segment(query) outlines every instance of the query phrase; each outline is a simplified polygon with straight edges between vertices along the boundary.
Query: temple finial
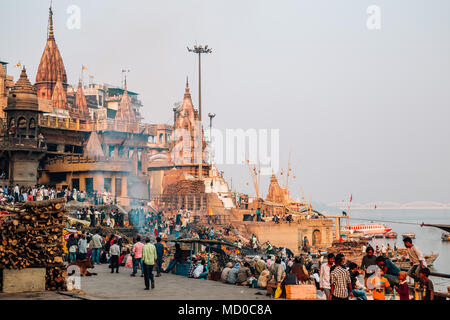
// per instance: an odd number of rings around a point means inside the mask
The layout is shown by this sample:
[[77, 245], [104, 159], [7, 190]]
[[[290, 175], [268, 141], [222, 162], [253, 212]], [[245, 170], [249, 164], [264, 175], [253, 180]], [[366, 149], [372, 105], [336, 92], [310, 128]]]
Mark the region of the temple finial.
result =
[[48, 39], [54, 39], [53, 22], [53, 16], [52, 5], [52, 1], [51, 1], [49, 9], [49, 18], [48, 35]]

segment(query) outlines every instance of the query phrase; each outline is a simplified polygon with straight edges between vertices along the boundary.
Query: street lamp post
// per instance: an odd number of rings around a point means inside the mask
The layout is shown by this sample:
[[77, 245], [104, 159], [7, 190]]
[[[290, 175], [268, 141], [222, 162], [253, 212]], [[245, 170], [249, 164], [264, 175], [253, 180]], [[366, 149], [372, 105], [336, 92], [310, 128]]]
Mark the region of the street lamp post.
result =
[[[205, 47], [194, 45], [194, 49], [187, 48], [189, 52], [194, 52], [192, 53], [198, 54], [199, 64], [198, 62], [199, 68], [199, 98], [198, 96], [199, 102], [199, 112], [200, 130], [202, 133], [202, 128], [201, 124], [202, 116], [201, 118], [202, 113], [201, 104], [201, 54], [207, 54], [212, 52], [212, 49], [207, 47], [209, 46], [205, 44]], [[200, 177], [202, 180], [203, 176], [202, 170], [203, 154], [202, 141], [200, 142], [201, 146], [201, 154], [199, 170], [200, 172]]]
[[210, 141], [210, 155], [211, 159], [210, 161], [212, 165], [212, 119], [217, 115], [213, 113], [208, 113], [208, 115], [210, 119], [210, 135], [209, 133]]

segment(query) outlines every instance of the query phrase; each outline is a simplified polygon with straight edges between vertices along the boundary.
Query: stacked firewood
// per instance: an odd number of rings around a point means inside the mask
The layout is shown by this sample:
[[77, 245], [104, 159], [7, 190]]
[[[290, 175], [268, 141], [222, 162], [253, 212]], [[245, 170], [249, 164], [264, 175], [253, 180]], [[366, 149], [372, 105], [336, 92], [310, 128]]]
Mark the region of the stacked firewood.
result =
[[345, 255], [347, 261], [351, 261], [360, 264], [362, 257], [366, 254], [362, 250], [363, 245], [368, 246], [368, 241], [364, 240], [357, 241], [344, 241], [340, 242], [338, 241], [333, 241], [332, 247], [328, 248], [328, 253], [332, 253], [336, 254], [341, 253]]
[[29, 202], [13, 206], [4, 205], [0, 207], [1, 214], [12, 215], [7, 217], [0, 226], [0, 268], [13, 269], [21, 269], [29, 267], [44, 267], [60, 265], [63, 263], [63, 249], [62, 234], [66, 218], [64, 208], [64, 199], [58, 199], [35, 202]]
[[64, 291], [68, 290], [67, 289], [67, 272], [65, 267], [63, 266], [55, 266], [51, 267], [47, 267], [46, 270], [46, 290], [53, 291], [59, 290]]
[[205, 186], [203, 181], [195, 180], [181, 180], [176, 183], [168, 185], [164, 190], [164, 194], [197, 194], [204, 193], [205, 191]]

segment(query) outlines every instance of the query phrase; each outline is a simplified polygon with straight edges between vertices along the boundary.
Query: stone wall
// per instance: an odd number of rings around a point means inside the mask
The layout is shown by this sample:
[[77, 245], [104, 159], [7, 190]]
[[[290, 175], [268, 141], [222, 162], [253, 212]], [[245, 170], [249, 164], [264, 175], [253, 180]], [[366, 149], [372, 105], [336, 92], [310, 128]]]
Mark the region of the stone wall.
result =
[[260, 243], [263, 243], [269, 241], [274, 245], [278, 247], [284, 247], [288, 248], [297, 254], [300, 253], [305, 235], [311, 247], [322, 250], [331, 246], [333, 239], [333, 221], [326, 219], [306, 219], [298, 223], [281, 222], [277, 224], [273, 222], [242, 222], [250, 234], [254, 233], [257, 237]]

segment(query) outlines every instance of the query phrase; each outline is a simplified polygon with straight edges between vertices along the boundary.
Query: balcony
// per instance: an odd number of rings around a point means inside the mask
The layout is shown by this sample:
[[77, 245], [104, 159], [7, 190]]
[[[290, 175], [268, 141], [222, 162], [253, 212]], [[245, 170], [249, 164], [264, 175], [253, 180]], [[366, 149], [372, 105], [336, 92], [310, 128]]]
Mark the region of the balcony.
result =
[[122, 121], [117, 121], [113, 119], [95, 120], [89, 120], [85, 121], [80, 119], [64, 118], [46, 115], [39, 118], [39, 126], [56, 129], [80, 131], [84, 131], [88, 132], [93, 131], [113, 131], [149, 135], [153, 132], [152, 127], [148, 124], [134, 123], [130, 123]]
[[132, 174], [135, 170], [135, 165], [131, 159], [114, 159], [103, 157], [86, 157], [81, 155], [79, 156], [64, 156], [51, 159], [48, 160], [45, 169], [51, 172], [83, 172], [92, 171], [115, 172], [123, 172]]

